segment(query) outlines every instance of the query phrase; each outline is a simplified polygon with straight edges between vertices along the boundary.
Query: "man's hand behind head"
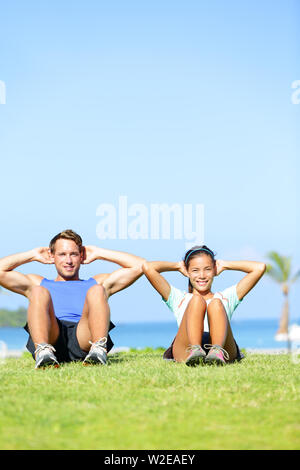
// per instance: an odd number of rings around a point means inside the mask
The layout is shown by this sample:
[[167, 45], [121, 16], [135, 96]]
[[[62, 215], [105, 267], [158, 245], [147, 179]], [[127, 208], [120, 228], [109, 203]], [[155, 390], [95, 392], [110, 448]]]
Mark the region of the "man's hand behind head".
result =
[[45, 264], [54, 264], [53, 258], [52, 258], [50, 250], [48, 247], [39, 247], [34, 249], [34, 260], [32, 261], [36, 261]]
[[89, 245], [91, 246], [83, 246], [83, 257], [82, 264], [88, 264], [93, 262], [94, 261], [99, 259], [99, 247]]

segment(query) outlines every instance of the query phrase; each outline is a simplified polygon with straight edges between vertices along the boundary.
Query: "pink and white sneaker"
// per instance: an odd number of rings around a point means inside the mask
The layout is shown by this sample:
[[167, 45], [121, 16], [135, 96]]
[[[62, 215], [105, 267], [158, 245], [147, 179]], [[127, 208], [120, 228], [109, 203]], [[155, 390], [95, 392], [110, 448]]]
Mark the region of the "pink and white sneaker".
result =
[[229, 358], [227, 351], [220, 346], [216, 344], [215, 345], [205, 344], [204, 346], [205, 348], [209, 348], [210, 350], [203, 362], [207, 363], [205, 364], [210, 364], [225, 365]]
[[202, 362], [205, 357], [206, 357], [206, 353], [205, 352], [200, 345], [192, 345], [188, 347], [187, 351], [190, 351], [190, 353], [188, 357], [185, 362], [186, 365], [189, 366], [195, 366]]

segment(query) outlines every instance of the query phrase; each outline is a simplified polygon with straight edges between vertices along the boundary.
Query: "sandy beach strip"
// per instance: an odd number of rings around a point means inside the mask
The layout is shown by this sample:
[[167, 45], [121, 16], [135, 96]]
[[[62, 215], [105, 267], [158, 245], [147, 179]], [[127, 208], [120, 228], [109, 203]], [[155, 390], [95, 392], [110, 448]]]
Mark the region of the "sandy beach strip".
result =
[[[288, 354], [288, 348], [274, 348], [270, 349], [258, 348], [241, 348], [245, 350], [246, 354], [260, 354], [271, 355]], [[27, 351], [25, 348], [20, 350], [14, 349], [8, 349], [5, 351], [1, 350], [0, 359], [12, 357], [22, 357], [23, 353]], [[110, 351], [109, 356], [120, 352], [126, 352], [130, 351], [130, 347], [115, 347]], [[295, 352], [295, 347], [290, 350]], [[142, 348], [136, 348], [139, 349], [144, 349]]]

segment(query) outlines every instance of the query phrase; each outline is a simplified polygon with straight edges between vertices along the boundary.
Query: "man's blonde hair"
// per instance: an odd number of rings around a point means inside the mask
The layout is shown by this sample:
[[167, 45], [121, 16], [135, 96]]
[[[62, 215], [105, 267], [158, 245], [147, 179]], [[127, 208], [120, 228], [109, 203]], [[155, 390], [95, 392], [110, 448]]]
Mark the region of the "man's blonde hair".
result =
[[81, 236], [77, 234], [77, 233], [70, 229], [68, 229], [61, 232], [51, 239], [49, 246], [51, 253], [54, 253], [55, 249], [55, 244], [57, 240], [62, 239], [71, 240], [75, 242], [81, 252], [82, 246], [82, 240]]

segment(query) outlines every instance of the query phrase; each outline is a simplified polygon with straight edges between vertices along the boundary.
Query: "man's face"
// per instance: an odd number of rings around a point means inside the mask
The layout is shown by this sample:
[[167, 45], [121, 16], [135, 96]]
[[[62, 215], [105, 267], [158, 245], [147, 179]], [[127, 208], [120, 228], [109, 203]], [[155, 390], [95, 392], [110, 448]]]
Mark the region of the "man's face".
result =
[[70, 240], [62, 239], [58, 239], [55, 244], [54, 251], [52, 255], [53, 260], [59, 276], [67, 280], [71, 280], [78, 277], [78, 274], [82, 260], [82, 253], [79, 248], [74, 241]]

